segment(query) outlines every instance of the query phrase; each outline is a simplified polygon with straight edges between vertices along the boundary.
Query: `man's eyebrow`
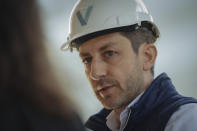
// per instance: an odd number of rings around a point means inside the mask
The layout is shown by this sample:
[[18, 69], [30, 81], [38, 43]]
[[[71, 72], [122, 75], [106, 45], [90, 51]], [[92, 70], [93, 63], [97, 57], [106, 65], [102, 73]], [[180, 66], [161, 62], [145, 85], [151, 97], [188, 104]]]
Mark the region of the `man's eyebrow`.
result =
[[79, 53], [80, 58], [81, 57], [90, 56], [90, 54], [89, 53], [85, 53], [81, 52], [83, 53]]
[[[115, 45], [118, 45], [118, 43], [117, 43], [112, 42], [108, 43], [103, 46], [99, 48], [99, 51], [102, 51], [106, 49]], [[90, 56], [90, 53], [88, 52], [82, 52], [78, 54], [80, 55], [78, 56], [83, 57]]]
[[111, 42], [99, 48], [99, 51], [102, 51], [108, 48], [109, 47], [119, 44], [117, 43]]

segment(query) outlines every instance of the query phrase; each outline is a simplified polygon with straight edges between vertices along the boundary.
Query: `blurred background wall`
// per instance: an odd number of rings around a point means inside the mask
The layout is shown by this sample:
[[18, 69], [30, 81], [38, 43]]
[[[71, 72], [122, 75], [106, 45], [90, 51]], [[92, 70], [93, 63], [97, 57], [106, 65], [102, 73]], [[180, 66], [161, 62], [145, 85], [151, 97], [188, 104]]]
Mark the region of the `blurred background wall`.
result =
[[[158, 56], [155, 68], [156, 77], [160, 73], [164, 72], [168, 73], [177, 89], [180, 93], [187, 96], [191, 96], [197, 98], [197, 52], [197, 41], [196, 43], [197, 35], [197, 0], [143, 0], [147, 6], [160, 30], [161, 34], [161, 39], [157, 42], [158, 52]], [[60, 82], [64, 85], [69, 85], [70, 88], [64, 90], [73, 99], [76, 104], [76, 107], [80, 114], [81, 114], [84, 121], [92, 114], [98, 111], [102, 107], [94, 95], [88, 82], [85, 76], [83, 65], [80, 60], [76, 51], [73, 53], [60, 51], [60, 47], [66, 40], [69, 30], [69, 22], [70, 14], [74, 5], [77, 0], [38, 0], [41, 8], [42, 17], [46, 40], [46, 43], [48, 47], [50, 60], [54, 68], [55, 68], [56, 74]]]

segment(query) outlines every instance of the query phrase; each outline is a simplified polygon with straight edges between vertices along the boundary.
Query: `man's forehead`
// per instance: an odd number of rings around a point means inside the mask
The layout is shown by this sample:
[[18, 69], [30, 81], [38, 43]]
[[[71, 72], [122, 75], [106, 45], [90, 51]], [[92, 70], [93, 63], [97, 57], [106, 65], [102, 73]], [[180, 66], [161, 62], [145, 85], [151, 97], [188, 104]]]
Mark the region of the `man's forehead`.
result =
[[119, 45], [120, 43], [119, 39], [117, 38], [122, 37], [119, 33], [111, 33], [111, 34], [100, 36], [87, 41], [80, 45], [79, 50], [79, 52], [87, 52], [95, 49], [96, 50], [103, 50], [109, 47], [114, 47]]

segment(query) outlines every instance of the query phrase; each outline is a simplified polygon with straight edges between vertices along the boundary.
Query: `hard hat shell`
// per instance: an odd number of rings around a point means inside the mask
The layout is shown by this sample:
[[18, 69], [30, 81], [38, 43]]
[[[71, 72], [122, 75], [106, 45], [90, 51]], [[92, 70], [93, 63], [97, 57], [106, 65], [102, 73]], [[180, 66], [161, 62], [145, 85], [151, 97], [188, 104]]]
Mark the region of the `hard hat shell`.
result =
[[70, 47], [71, 48], [75, 46], [75, 43], [72, 42], [79, 38], [80, 38], [93, 33], [122, 27], [126, 27], [132, 25], [141, 25], [141, 21], [146, 21], [150, 23], [157, 30], [155, 34], [158, 36], [159, 32], [157, 28], [153, 23], [153, 19], [152, 17], [147, 10], [142, 0], [79, 0], [73, 9], [70, 21], [70, 32], [66, 43], [61, 46], [62, 50], [66, 50], [65, 49]]

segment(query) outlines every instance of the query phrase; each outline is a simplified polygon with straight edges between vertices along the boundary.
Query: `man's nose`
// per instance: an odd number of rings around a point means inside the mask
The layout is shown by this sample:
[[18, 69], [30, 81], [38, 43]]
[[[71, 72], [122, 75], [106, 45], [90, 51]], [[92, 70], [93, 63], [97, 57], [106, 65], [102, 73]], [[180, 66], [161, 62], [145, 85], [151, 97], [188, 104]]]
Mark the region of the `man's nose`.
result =
[[91, 64], [91, 67], [90, 74], [89, 74], [91, 79], [93, 80], [97, 80], [101, 79], [101, 78], [106, 76], [107, 72], [107, 66], [105, 62], [101, 60], [93, 60]]

